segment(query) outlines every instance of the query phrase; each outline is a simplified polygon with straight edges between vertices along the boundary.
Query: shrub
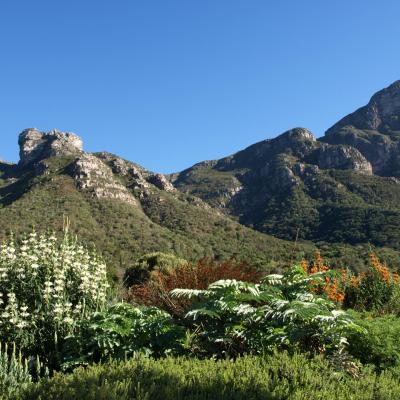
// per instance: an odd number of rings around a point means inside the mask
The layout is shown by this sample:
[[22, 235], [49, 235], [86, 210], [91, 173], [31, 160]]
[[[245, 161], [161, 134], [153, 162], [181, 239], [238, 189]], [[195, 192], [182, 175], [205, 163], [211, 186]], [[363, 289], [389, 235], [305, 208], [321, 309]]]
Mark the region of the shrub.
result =
[[146, 282], [139, 285], [134, 285], [129, 291], [126, 297], [127, 301], [158, 307], [177, 317], [182, 317], [184, 313], [192, 302], [188, 299], [172, 297], [170, 293], [173, 289], [179, 288], [198, 289], [205, 289], [213, 282], [223, 279], [233, 279], [250, 282], [257, 282], [261, 277], [260, 271], [243, 262], [237, 262], [232, 259], [226, 260], [222, 262], [218, 262], [203, 258], [195, 264], [187, 263], [183, 263], [172, 268], [159, 269], [152, 272], [150, 279]]
[[346, 289], [346, 294], [344, 304], [345, 307], [363, 311], [370, 311], [383, 312], [398, 288], [399, 286], [399, 274], [391, 272], [386, 264], [382, 264], [373, 252], [370, 256], [371, 265], [367, 273], [361, 273], [358, 277], [354, 276], [350, 284]]
[[392, 367], [400, 367], [400, 344], [399, 340], [400, 334], [400, 319], [393, 316], [385, 316], [372, 318], [370, 314], [358, 316], [356, 320], [357, 324], [364, 328], [365, 331], [355, 332], [349, 336], [349, 352], [360, 360], [363, 364], [374, 364], [380, 370]]
[[73, 332], [77, 322], [103, 306], [106, 296], [107, 284], [105, 264], [99, 256], [80, 245], [66, 232], [61, 242], [52, 234], [39, 235], [34, 231], [19, 243], [12, 239], [0, 246], [0, 340], [7, 343], [15, 342], [25, 355], [39, 355], [53, 367], [57, 365], [57, 346], [64, 336]]
[[42, 381], [25, 392], [24, 400], [74, 400], [78, 399], [93, 400], [120, 400], [141, 399], [164, 400], [215, 400], [239, 400], [246, 399], [259, 400], [263, 399], [286, 400], [320, 399], [329, 400], [347, 400], [351, 399], [364, 400], [396, 400], [400, 398], [400, 386], [397, 376], [388, 371], [379, 376], [367, 369], [363, 371], [362, 379], [354, 379], [342, 372], [334, 372], [326, 361], [319, 357], [310, 360], [301, 354], [290, 356], [286, 353], [276, 353], [269, 356], [261, 357], [248, 356], [234, 360], [205, 360], [178, 358], [168, 358], [157, 360], [140, 358], [122, 362], [113, 362], [81, 368], [68, 375], [56, 374], [54, 378]]
[[89, 318], [81, 322], [77, 334], [67, 338], [63, 347], [64, 355], [63, 369], [67, 369], [80, 365], [85, 365], [91, 362], [97, 362], [104, 361], [110, 358], [119, 359], [125, 359], [139, 353], [155, 357], [180, 352], [182, 347], [181, 343], [186, 332], [182, 327], [175, 325], [168, 314], [155, 308], [141, 307], [135, 307], [126, 303], [119, 303], [102, 312], [96, 312]]
[[129, 287], [146, 282], [150, 278], [152, 271], [156, 270], [161, 271], [167, 270], [187, 264], [187, 261], [172, 254], [157, 252], [153, 253], [149, 253], [144, 255], [137, 260], [134, 265], [126, 269], [124, 277], [124, 283], [125, 287]]

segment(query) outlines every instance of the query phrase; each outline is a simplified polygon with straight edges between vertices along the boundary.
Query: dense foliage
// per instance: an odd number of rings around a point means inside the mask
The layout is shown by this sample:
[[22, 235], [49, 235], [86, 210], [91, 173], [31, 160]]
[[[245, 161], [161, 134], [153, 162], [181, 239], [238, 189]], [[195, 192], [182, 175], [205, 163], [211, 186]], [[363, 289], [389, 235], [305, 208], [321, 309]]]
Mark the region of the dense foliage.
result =
[[[393, 315], [399, 291], [399, 277], [371, 254], [371, 270], [357, 274], [347, 270], [330, 270], [318, 252], [310, 264], [304, 260], [281, 274], [274, 274], [261, 277], [259, 269], [231, 260], [219, 262], [202, 259], [196, 264], [160, 253], [147, 255], [136, 265], [149, 271], [145, 281], [133, 286], [136, 302], [143, 301], [144, 305], [121, 303], [107, 296], [106, 266], [100, 256], [81, 245], [66, 231], [61, 240], [51, 233], [45, 234], [31, 233], [19, 241], [11, 238], [0, 247], [0, 266], [1, 308], [0, 341], [6, 344], [0, 352], [0, 385], [5, 400], [17, 399], [166, 398], [275, 398], [350, 398], [360, 391], [360, 399], [395, 399], [399, 392], [400, 360], [397, 339], [400, 330], [397, 316]], [[355, 299], [352, 306], [360, 310], [370, 309], [372, 313], [364, 315], [345, 308]], [[371, 293], [383, 294], [369, 308]], [[321, 373], [328, 379], [321, 384]], [[148, 295], [140, 298], [140, 290]]]
[[92, 362], [106, 361], [110, 358], [117, 359], [126, 359], [140, 353], [149, 356], [159, 357], [159, 356], [181, 352], [185, 331], [182, 327], [175, 324], [170, 315], [154, 307], [135, 307], [126, 303], [118, 303], [102, 312], [96, 312], [87, 319], [81, 320], [75, 335], [67, 336], [63, 348], [63, 369], [69, 369], [79, 365], [86, 365]]
[[221, 280], [210, 285], [206, 290], [176, 289], [171, 292], [175, 296], [198, 300], [184, 318], [192, 320], [192, 331], [197, 332], [196, 345], [200, 353], [207, 351], [213, 355], [228, 355], [232, 356], [245, 353], [262, 353], [277, 347], [319, 353], [342, 351], [348, 334], [360, 330], [344, 311], [335, 309], [334, 303], [327, 299], [312, 293], [311, 289], [325, 278], [319, 272], [308, 277], [301, 267], [295, 267], [283, 275], [268, 275], [259, 285], [233, 280]]
[[24, 390], [32, 381], [32, 377], [29, 370], [28, 361], [22, 357], [21, 351], [17, 353], [15, 344], [11, 349], [7, 345], [3, 346], [0, 342], [0, 400], [12, 399], [17, 397], [21, 390]]
[[290, 355], [281, 352], [269, 356], [245, 357], [234, 360], [204, 360], [180, 358], [168, 358], [157, 360], [139, 358], [123, 362], [113, 362], [76, 370], [70, 375], [57, 374], [52, 380], [42, 382], [28, 390], [22, 398], [26, 400], [129, 400], [133, 399], [172, 400], [240, 400], [244, 399], [261, 400], [309, 400], [313, 399], [336, 400], [396, 400], [400, 398], [399, 369], [377, 375], [367, 368], [362, 371], [362, 378], [353, 378], [344, 372], [336, 371], [329, 362], [319, 357], [310, 360], [304, 355]]
[[129, 288], [133, 285], [140, 284], [149, 280], [153, 272], [166, 272], [187, 264], [187, 260], [177, 257], [173, 254], [158, 252], [145, 254], [137, 259], [133, 265], [126, 269], [124, 276], [124, 286]]
[[393, 316], [372, 317], [370, 314], [355, 315], [356, 323], [365, 329], [360, 334], [350, 335], [349, 340], [349, 352], [364, 364], [373, 364], [381, 371], [394, 366], [400, 366], [400, 344], [399, 340], [400, 334], [400, 318]]

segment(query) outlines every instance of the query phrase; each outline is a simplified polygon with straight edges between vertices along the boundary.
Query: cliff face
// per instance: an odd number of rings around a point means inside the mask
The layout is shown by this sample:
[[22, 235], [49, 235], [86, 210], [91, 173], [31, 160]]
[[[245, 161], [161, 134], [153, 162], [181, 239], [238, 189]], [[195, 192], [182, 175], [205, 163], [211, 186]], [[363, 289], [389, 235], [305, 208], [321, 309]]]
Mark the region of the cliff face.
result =
[[321, 141], [332, 144], [346, 144], [358, 149], [371, 164], [373, 172], [378, 175], [400, 177], [400, 81], [396, 81], [392, 85], [374, 94], [368, 104], [345, 117], [326, 131], [326, 136]]

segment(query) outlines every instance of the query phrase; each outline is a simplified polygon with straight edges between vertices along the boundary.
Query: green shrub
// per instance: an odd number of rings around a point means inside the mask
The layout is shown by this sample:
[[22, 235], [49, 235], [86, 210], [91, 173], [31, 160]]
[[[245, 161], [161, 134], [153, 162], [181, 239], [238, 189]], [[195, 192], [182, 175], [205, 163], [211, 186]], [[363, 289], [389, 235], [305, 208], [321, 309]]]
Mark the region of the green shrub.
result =
[[370, 265], [369, 270], [365, 273], [360, 274], [358, 278], [346, 289], [344, 304], [345, 307], [355, 309], [359, 311], [374, 311], [378, 313], [382, 312], [390, 302], [394, 294], [399, 287], [399, 275], [396, 273], [392, 273], [386, 264], [382, 264], [374, 253], [370, 253]]
[[141, 257], [130, 267], [126, 269], [124, 277], [124, 285], [129, 288], [131, 286], [145, 282], [149, 279], [152, 271], [157, 270], [165, 271], [169, 269], [187, 264], [187, 261], [172, 254], [165, 253], [159, 252], [154, 252], [146, 254]]
[[111, 358], [118, 359], [125, 359], [138, 353], [155, 356], [155, 357], [181, 351], [181, 343], [185, 335], [185, 331], [183, 327], [174, 324], [169, 314], [153, 307], [136, 307], [126, 303], [119, 303], [102, 312], [96, 312], [89, 318], [81, 322], [77, 334], [66, 338], [63, 348], [64, 356], [63, 368], [67, 369], [80, 365], [107, 360]]
[[365, 364], [374, 364], [380, 370], [392, 367], [400, 367], [400, 319], [393, 316], [386, 316], [373, 318], [367, 314], [356, 319], [356, 323], [366, 330], [355, 333], [349, 336], [349, 352]]
[[234, 356], [238, 354], [258, 353], [278, 347], [320, 353], [342, 351], [346, 342], [346, 337], [350, 332], [358, 331], [359, 327], [353, 323], [349, 315], [341, 310], [337, 310], [334, 303], [311, 292], [318, 283], [325, 282], [325, 273], [316, 273], [309, 275], [298, 265], [283, 275], [269, 275], [259, 284], [255, 284], [233, 280], [220, 280], [210, 285], [206, 290], [186, 289], [176, 289], [172, 291], [173, 296], [197, 300], [185, 317], [193, 332], [197, 350], [201, 353], [220, 356], [225, 355]]
[[379, 376], [367, 369], [363, 371], [362, 379], [354, 379], [342, 372], [334, 372], [328, 363], [319, 357], [310, 360], [301, 355], [290, 356], [286, 353], [276, 353], [270, 356], [262, 357], [249, 356], [233, 360], [205, 360], [178, 358], [167, 358], [156, 360], [139, 358], [123, 362], [112, 362], [107, 364], [91, 366], [85, 369], [79, 368], [69, 375], [57, 374], [51, 380], [44, 380], [28, 389], [23, 400], [113, 400], [151, 399], [156, 400], [240, 400], [244, 399], [259, 400], [317, 400], [396, 400], [400, 398], [400, 385], [396, 375], [388, 371]]

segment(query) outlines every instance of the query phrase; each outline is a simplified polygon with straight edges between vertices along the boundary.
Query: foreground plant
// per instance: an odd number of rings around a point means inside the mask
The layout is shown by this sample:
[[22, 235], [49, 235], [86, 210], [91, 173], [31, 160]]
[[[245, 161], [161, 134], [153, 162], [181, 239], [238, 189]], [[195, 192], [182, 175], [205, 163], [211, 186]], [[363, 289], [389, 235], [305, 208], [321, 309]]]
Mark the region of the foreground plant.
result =
[[156, 357], [179, 353], [183, 350], [181, 343], [185, 335], [185, 330], [182, 326], [176, 325], [169, 314], [154, 307], [139, 307], [124, 303], [119, 303], [102, 312], [96, 312], [90, 318], [82, 321], [76, 334], [66, 338], [63, 348], [64, 360], [62, 367], [66, 370], [82, 365], [86, 365], [93, 362], [103, 362], [111, 358], [123, 360], [139, 354]]
[[320, 272], [308, 276], [301, 267], [295, 267], [283, 275], [268, 275], [259, 285], [233, 280], [220, 280], [210, 285], [206, 290], [176, 289], [172, 291], [172, 296], [196, 300], [192, 309], [184, 317], [191, 322], [191, 328], [196, 334], [196, 345], [200, 352], [221, 355], [225, 354], [234, 355], [246, 353], [258, 353], [278, 347], [320, 353], [342, 352], [347, 342], [346, 336], [351, 332], [360, 330], [347, 313], [335, 308], [335, 303], [310, 291], [320, 282], [324, 282], [325, 274]]
[[33, 232], [19, 242], [12, 238], [0, 246], [0, 340], [7, 343], [15, 342], [26, 355], [38, 355], [52, 363], [57, 363], [57, 348], [60, 340], [74, 331], [76, 323], [90, 315], [93, 311], [101, 309], [105, 303], [107, 286], [106, 267], [101, 258], [78, 243], [66, 230], [62, 240], [58, 240], [54, 234], [39, 234]]
[[113, 361], [77, 369], [71, 374], [57, 374], [51, 379], [46, 379], [30, 387], [22, 398], [26, 400], [73, 400], [82, 399], [123, 400], [140, 399], [163, 400], [198, 400], [202, 399], [239, 400], [245, 399], [260, 400], [272, 399], [277, 400], [307, 400], [312, 399], [335, 400], [396, 400], [400, 398], [399, 370], [387, 371], [379, 376], [367, 368], [362, 370], [362, 379], [355, 378], [345, 372], [333, 370], [331, 363], [321, 357], [310, 358], [300, 354], [290, 355], [286, 352], [276, 352], [265, 356], [244, 356], [233, 360], [223, 359], [219, 360], [169, 357], [157, 360], [141, 357], [125, 361]]

